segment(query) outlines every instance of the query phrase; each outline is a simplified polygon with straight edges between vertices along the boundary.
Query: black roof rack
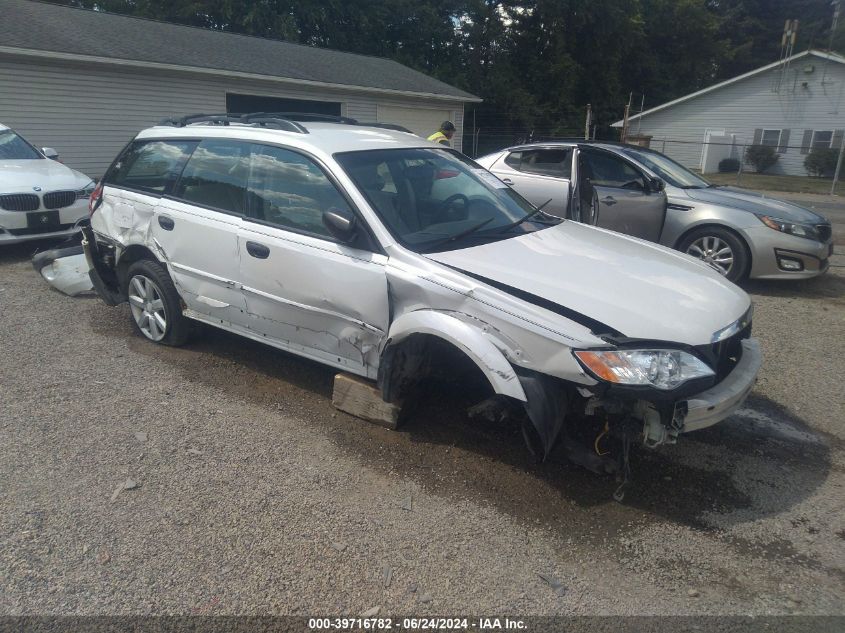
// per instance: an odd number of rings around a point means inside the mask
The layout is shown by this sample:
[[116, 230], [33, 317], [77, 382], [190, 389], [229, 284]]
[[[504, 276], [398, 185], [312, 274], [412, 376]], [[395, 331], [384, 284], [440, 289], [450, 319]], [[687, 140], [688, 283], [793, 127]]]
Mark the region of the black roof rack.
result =
[[380, 128], [403, 132], [413, 134], [413, 132], [407, 128], [397, 124], [388, 123], [372, 122], [361, 122], [357, 124], [361, 126]]
[[162, 119], [159, 124], [165, 126], [184, 127], [191, 124], [202, 123], [227, 126], [232, 123], [265, 127], [271, 126], [285, 131], [308, 134], [307, 128], [298, 121], [330, 122], [334, 123], [381, 128], [413, 134], [410, 130], [400, 125], [388, 123], [363, 123], [351, 118], [317, 113], [277, 112], [258, 112], [243, 114], [193, 114], [180, 117], [173, 117]]
[[168, 125], [178, 127], [183, 127], [191, 123], [206, 122], [225, 125], [228, 125], [231, 119], [231, 115], [227, 114], [204, 114], [200, 113], [178, 117], [165, 118], [160, 121], [159, 125]]
[[[287, 112], [265, 112], [261, 113], [256, 113], [264, 116], [278, 118], [282, 118], [293, 121], [331, 122], [352, 125], [359, 125], [358, 121], [354, 119], [346, 117], [319, 113]], [[251, 117], [256, 115], [247, 115]]]
[[304, 134], [308, 134], [308, 130], [299, 123], [273, 114], [264, 113], [240, 114], [195, 114], [178, 117], [165, 118], [160, 121], [159, 125], [181, 127], [196, 123], [206, 123], [227, 126], [234, 123], [264, 127], [271, 125], [282, 130]]

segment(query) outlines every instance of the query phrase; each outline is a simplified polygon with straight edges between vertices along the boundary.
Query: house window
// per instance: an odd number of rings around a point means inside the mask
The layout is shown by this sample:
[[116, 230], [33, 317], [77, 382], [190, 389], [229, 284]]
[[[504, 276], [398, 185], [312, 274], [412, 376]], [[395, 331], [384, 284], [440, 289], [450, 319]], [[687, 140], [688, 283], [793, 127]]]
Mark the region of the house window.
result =
[[781, 129], [764, 129], [762, 135], [761, 140], [761, 144], [771, 146], [776, 148], [780, 146], [781, 133]]
[[833, 135], [833, 131], [831, 130], [824, 131], [814, 130], [812, 136], [811, 147], [812, 149], [821, 148], [830, 148], [832, 145]]

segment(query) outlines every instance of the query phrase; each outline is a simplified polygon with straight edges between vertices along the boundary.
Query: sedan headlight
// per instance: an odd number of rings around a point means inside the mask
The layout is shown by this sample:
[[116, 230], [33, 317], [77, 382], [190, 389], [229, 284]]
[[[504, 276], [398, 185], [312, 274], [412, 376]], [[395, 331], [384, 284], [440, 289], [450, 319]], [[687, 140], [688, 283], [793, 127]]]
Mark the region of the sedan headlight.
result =
[[77, 191], [77, 199], [89, 199], [91, 194], [92, 194], [96, 187], [96, 183], [92, 180], [85, 188]]
[[770, 228], [785, 233], [799, 237], [820, 241], [818, 233], [815, 227], [811, 225], [799, 224], [764, 215], [757, 215], [758, 219]]
[[652, 386], [662, 390], [670, 390], [691, 379], [713, 376], [715, 372], [698, 358], [684, 351], [665, 349], [643, 349], [637, 350], [592, 351], [574, 351], [575, 355], [582, 364], [599, 378], [612, 383], [637, 386]]

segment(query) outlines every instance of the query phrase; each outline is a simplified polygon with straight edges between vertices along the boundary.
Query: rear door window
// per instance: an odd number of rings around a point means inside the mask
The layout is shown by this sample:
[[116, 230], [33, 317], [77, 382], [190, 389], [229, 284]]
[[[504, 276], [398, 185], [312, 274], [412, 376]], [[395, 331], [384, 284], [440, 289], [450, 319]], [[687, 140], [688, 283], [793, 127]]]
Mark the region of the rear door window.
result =
[[562, 148], [560, 149], [541, 149], [512, 154], [506, 160], [507, 164], [521, 172], [569, 179], [571, 171], [571, 148]]
[[151, 140], [147, 141], [136, 141], [130, 144], [109, 171], [105, 179], [106, 184], [122, 188], [158, 194], [169, 193], [197, 142], [180, 140], [168, 141]]
[[196, 148], [187, 163], [173, 195], [183, 201], [231, 214], [240, 215], [245, 214], [247, 182], [250, 168], [250, 143], [220, 139], [205, 139]]

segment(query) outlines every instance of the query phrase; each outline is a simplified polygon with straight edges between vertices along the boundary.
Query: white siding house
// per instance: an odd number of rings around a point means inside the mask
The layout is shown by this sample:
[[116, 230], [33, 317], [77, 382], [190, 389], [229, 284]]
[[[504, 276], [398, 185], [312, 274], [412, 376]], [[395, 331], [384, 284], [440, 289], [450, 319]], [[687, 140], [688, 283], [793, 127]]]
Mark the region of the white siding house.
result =
[[477, 97], [390, 60], [116, 15], [24, 0], [0, 0], [0, 123], [13, 128], [35, 145], [57, 148], [64, 163], [97, 179], [120, 150], [137, 132], [165, 118], [184, 114], [240, 112], [250, 108], [262, 111], [308, 111], [345, 116], [364, 122], [396, 123], [427, 137], [445, 120], [452, 120], [458, 129], [452, 144], [460, 150], [464, 103], [481, 101]]
[[[630, 118], [628, 137], [640, 137], [638, 141], [666, 154], [690, 168], [714, 171], [722, 157], [741, 157], [745, 145], [764, 144], [774, 146], [779, 155], [779, 161], [768, 172], [795, 175], [807, 175], [803, 162], [812, 147], [840, 148], [845, 128], [845, 57], [818, 51], [808, 51], [788, 58], [785, 62], [774, 63], [675, 100], [647, 110]], [[622, 120], [612, 125], [621, 129]]]

